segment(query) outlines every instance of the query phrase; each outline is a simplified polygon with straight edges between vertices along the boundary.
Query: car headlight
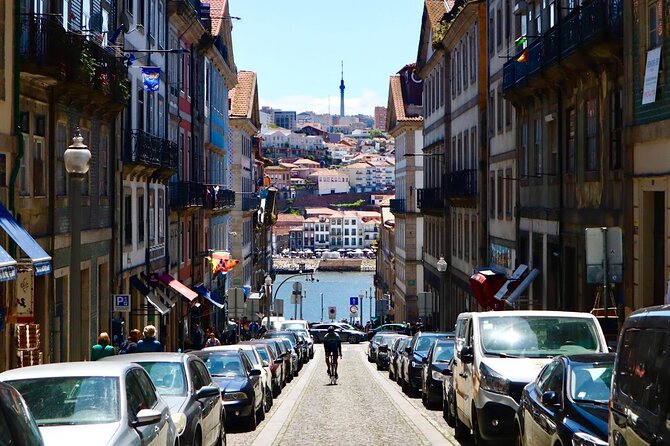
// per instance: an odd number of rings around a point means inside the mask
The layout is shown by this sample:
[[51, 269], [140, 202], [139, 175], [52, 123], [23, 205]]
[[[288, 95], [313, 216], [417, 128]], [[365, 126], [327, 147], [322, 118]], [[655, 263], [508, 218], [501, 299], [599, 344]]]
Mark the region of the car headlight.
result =
[[441, 371], [434, 370], [431, 372], [432, 378], [433, 380], [440, 381], [444, 380], [444, 376]]
[[412, 360], [410, 363], [412, 367], [419, 368], [420, 368], [424, 365], [420, 362], [419, 362]]
[[226, 393], [222, 396], [224, 401], [230, 401], [244, 400], [248, 399], [246, 393], [242, 392], [229, 392], [231, 393]]
[[578, 432], [573, 435], [572, 440], [572, 446], [606, 446], [608, 445], [607, 441], [604, 441], [592, 435], [582, 432]]
[[171, 417], [175, 425], [177, 433], [177, 436], [180, 436], [184, 431], [186, 427], [187, 423], [187, 418], [185, 414], [183, 413], [175, 413], [171, 415]]
[[502, 376], [491, 369], [483, 363], [480, 364], [480, 387], [486, 390], [505, 395], [509, 393], [509, 381]]

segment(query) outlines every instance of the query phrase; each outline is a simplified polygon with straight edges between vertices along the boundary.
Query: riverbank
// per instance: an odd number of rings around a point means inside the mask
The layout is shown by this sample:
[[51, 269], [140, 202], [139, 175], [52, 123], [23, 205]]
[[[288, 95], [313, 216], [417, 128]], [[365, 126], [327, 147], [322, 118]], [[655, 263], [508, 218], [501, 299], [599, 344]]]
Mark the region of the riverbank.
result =
[[332, 271], [341, 272], [374, 272], [376, 268], [376, 263], [375, 259], [308, 259], [286, 258], [275, 258], [273, 261], [273, 268], [279, 272], [294, 273], [300, 272], [300, 264], [304, 264], [304, 270]]

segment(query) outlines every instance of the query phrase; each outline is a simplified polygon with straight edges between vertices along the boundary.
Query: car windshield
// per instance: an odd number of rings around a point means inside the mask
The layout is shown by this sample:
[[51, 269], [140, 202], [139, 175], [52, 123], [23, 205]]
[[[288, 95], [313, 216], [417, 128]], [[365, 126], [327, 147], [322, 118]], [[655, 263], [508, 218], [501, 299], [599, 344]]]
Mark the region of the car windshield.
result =
[[610, 397], [610, 386], [612, 378], [613, 367], [613, 363], [599, 363], [595, 364], [587, 363], [573, 363], [570, 374], [570, 396], [573, 401], [578, 402], [592, 402], [607, 403]]
[[175, 362], [141, 362], [140, 365], [147, 371], [160, 394], [166, 396], [182, 396], [186, 395], [187, 385], [183, 365]]
[[268, 351], [263, 347], [256, 347], [257, 350], [262, 359], [263, 360], [269, 362], [270, 362]]
[[341, 326], [340, 327], [346, 330], [357, 330], [354, 327], [348, 324], [343, 323], [339, 325]]
[[562, 354], [569, 354], [595, 352], [600, 351], [600, 344], [596, 326], [591, 319], [574, 317], [536, 316], [511, 316], [499, 317], [494, 316], [480, 318], [479, 327], [481, 335], [481, 344], [484, 354], [503, 357], [526, 357], [547, 358]]
[[435, 347], [433, 354], [433, 361], [439, 363], [447, 363], [453, 358], [454, 352], [454, 347], [453, 343], [438, 343]]
[[260, 362], [259, 364], [258, 358], [251, 349], [243, 349], [243, 354], [247, 357], [254, 367], [260, 367]]
[[209, 354], [201, 352], [197, 354], [205, 363], [210, 373], [214, 377], [242, 377], [247, 375], [244, 369], [240, 358], [237, 354], [233, 355]]
[[382, 336], [379, 342], [380, 347], [381, 345], [390, 346], [390, 345], [396, 337], [397, 336]]
[[84, 376], [86, 377], [60, 377], [25, 379], [10, 382], [21, 394], [26, 402], [38, 426], [75, 425], [111, 423], [120, 421], [120, 402], [119, 381], [118, 377]]
[[414, 349], [415, 351], [420, 352], [427, 352], [438, 337], [437, 335], [423, 335], [420, 336]]
[[292, 322], [283, 322], [281, 325], [282, 330], [289, 330], [304, 329], [305, 325], [304, 323]]

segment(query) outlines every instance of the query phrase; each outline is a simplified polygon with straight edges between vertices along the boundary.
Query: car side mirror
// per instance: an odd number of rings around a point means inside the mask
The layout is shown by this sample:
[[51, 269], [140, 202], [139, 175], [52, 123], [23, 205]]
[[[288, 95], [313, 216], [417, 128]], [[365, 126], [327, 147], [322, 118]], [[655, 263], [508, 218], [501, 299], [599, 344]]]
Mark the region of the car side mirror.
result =
[[406, 347], [405, 350], [406, 353], [408, 354], [412, 354], [412, 348], [410, 347]]
[[473, 363], [474, 359], [474, 355], [473, 348], [472, 346], [463, 346], [460, 352], [460, 358], [464, 364], [469, 364]]
[[152, 409], [142, 409], [137, 413], [136, 420], [132, 422], [132, 427], [138, 427], [150, 425], [159, 423], [162, 418], [162, 412]]
[[218, 387], [212, 386], [202, 386], [196, 393], [195, 398], [197, 399], [201, 399], [213, 397], [217, 396], [220, 394], [220, 390]]
[[268, 361], [264, 360], [262, 360], [262, 366], [265, 367], [269, 367], [269, 365]]
[[249, 376], [260, 376], [261, 374], [261, 370], [259, 369], [253, 368], [255, 369], [251, 369], [249, 373]]
[[559, 395], [555, 392], [551, 391], [547, 391], [542, 394], [541, 399], [543, 405], [550, 407], [559, 405]]

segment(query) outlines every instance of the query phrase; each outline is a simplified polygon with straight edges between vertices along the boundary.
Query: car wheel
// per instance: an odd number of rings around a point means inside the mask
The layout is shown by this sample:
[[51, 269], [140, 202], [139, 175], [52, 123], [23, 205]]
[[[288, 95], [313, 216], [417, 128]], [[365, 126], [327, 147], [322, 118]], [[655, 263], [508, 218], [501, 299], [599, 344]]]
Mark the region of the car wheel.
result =
[[350, 335], [348, 338], [349, 345], [350, 344], [357, 344], [358, 342], [358, 338], [354, 335]]
[[265, 393], [265, 412], [269, 412], [273, 404], [273, 394], [270, 388], [266, 388]]
[[250, 415], [247, 418], [246, 422], [248, 430], [252, 431], [256, 429], [257, 423], [257, 411], [253, 409], [255, 409], [255, 400], [252, 404], [252, 410]]
[[227, 439], [225, 427], [225, 420], [222, 419], [220, 422], [219, 436], [217, 442], [216, 441], [216, 446], [226, 446], [227, 444]]
[[515, 426], [515, 431], [514, 429], [515, 437], [515, 445], [518, 446], [524, 446], [524, 440], [519, 428], [517, 427], [519, 426]]
[[199, 427], [196, 431], [193, 441], [193, 446], [202, 446], [202, 435], [200, 430]]
[[263, 421], [265, 418], [266, 411], [265, 408], [265, 401], [263, 401], [260, 405], [258, 412], [256, 415], [258, 422]]
[[479, 427], [478, 422], [476, 411], [473, 405], [472, 412], [472, 425], [473, 441], [476, 446], [484, 446], [488, 443], [482, 439]]
[[276, 385], [273, 385], [273, 393], [272, 391], [273, 398], [277, 398], [280, 394], [281, 390], [281, 384], [277, 383]]
[[391, 370], [389, 366], [389, 379], [391, 380], [395, 380], [395, 378], [392, 371]]
[[453, 413], [452, 412], [452, 404], [449, 397], [445, 399], [443, 399], [443, 414], [444, 418], [449, 426], [453, 428], [455, 428], [456, 423], [455, 422], [455, 418]]
[[456, 406], [455, 398], [452, 404], [453, 412], [455, 416], [454, 437], [458, 439], [462, 439], [469, 435], [470, 431], [466, 425], [459, 418]]

